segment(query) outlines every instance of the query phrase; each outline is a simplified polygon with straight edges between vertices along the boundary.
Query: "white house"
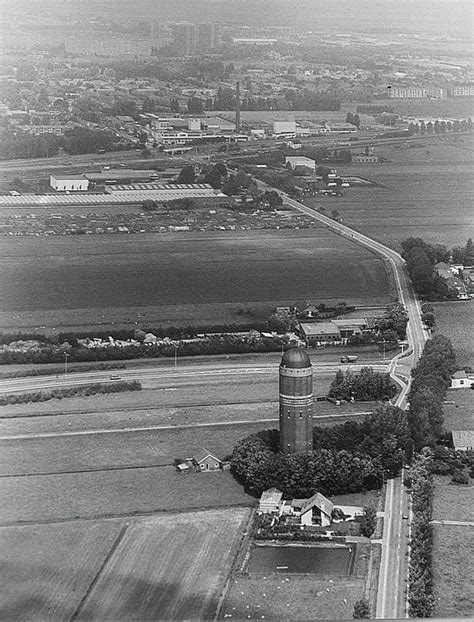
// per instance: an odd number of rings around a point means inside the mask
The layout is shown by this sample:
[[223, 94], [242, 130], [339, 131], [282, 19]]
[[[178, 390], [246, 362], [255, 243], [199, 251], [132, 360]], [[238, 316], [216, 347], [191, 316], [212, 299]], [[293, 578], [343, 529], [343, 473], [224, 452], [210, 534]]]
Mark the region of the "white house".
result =
[[84, 191], [88, 190], [89, 186], [89, 180], [82, 176], [78, 175], [64, 175], [58, 176], [50, 175], [50, 185], [54, 190], [59, 191], [65, 191], [69, 192], [74, 191]]
[[473, 383], [473, 379], [467, 375], [467, 373], [463, 370], [462, 370], [455, 373], [451, 378], [451, 384], [450, 389], [466, 388], [470, 388]]
[[311, 526], [312, 525], [317, 524], [324, 527], [330, 525], [331, 521], [331, 515], [334, 508], [334, 504], [320, 493], [319, 492], [314, 494], [311, 498], [307, 499], [300, 509], [300, 521], [301, 525]]

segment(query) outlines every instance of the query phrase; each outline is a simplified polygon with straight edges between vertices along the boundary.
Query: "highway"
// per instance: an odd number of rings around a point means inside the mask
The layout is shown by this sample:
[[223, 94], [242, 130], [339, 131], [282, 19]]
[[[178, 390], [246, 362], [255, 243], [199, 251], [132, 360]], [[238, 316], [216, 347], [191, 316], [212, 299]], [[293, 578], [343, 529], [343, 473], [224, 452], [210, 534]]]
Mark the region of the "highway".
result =
[[[135, 380], [146, 383], [156, 388], [157, 382], [162, 389], [184, 380], [201, 380], [210, 379], [214, 381], [221, 379], [233, 379], [244, 376], [253, 377], [260, 374], [277, 376], [278, 362], [262, 363], [257, 365], [241, 364], [237, 362], [226, 362], [219, 364], [202, 364], [197, 367], [193, 365], [180, 364], [175, 367], [173, 363], [159, 368], [139, 367], [114, 371], [98, 371], [80, 372], [58, 375], [25, 377], [2, 380], [0, 384], [0, 394], [7, 394], [18, 392], [49, 390], [62, 387], [79, 386], [97, 383], [112, 383]], [[369, 362], [361, 362], [351, 365], [351, 369], [356, 371], [369, 364], [377, 372], [389, 372], [393, 363], [388, 361], [379, 363]], [[344, 369], [348, 366], [332, 363], [313, 364], [316, 382], [319, 373], [336, 373], [340, 368]]]

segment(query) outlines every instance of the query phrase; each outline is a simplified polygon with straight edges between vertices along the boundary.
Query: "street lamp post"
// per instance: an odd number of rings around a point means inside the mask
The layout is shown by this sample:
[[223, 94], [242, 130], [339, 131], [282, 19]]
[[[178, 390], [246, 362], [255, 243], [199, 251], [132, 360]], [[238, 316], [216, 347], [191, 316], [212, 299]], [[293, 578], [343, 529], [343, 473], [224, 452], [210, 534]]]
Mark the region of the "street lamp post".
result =
[[64, 373], [66, 377], [67, 374], [67, 364], [68, 358], [70, 355], [66, 352], [64, 352], [65, 362]]
[[177, 368], [177, 354], [179, 346], [179, 343], [178, 345], [174, 344], [174, 351], [175, 349], [174, 356], [174, 365], [175, 371]]

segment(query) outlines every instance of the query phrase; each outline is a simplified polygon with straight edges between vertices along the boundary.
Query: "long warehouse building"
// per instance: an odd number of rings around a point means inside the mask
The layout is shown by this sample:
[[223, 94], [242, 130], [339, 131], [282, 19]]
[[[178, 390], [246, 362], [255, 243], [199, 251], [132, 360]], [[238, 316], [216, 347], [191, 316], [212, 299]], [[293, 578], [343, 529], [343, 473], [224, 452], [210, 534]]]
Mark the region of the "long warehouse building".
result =
[[233, 200], [209, 184], [138, 184], [130, 186], [111, 186], [107, 188], [107, 193], [89, 193], [30, 195], [13, 196], [7, 195], [0, 195], [0, 207], [14, 207], [18, 208], [29, 207], [72, 206], [99, 205], [139, 204], [146, 200], [151, 200], [159, 202], [165, 202], [177, 199], [190, 198], [204, 202], [215, 203]]

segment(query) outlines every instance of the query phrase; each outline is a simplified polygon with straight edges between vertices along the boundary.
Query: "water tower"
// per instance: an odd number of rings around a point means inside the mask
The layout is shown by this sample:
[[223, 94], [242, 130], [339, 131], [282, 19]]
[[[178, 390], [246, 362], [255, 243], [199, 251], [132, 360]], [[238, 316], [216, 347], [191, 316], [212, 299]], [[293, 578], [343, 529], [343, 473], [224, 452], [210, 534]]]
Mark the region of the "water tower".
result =
[[283, 354], [279, 370], [280, 415], [279, 419], [280, 427], [280, 451], [285, 454], [307, 454], [311, 452], [313, 447], [312, 429], [313, 425], [313, 370], [308, 354], [303, 348], [291, 348]]

